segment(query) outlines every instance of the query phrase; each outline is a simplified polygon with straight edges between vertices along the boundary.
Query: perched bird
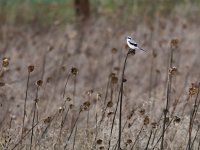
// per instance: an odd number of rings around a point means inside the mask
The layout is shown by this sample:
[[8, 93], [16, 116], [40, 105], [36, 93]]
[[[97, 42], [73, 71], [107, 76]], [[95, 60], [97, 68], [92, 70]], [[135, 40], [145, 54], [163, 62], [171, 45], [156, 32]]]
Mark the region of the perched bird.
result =
[[139, 47], [137, 43], [135, 43], [137, 42], [133, 40], [135, 39], [131, 38], [133, 37], [127, 36], [126, 41], [127, 39], [127, 45], [128, 45], [130, 49], [134, 50], [138, 49], [146, 52], [147, 51]]

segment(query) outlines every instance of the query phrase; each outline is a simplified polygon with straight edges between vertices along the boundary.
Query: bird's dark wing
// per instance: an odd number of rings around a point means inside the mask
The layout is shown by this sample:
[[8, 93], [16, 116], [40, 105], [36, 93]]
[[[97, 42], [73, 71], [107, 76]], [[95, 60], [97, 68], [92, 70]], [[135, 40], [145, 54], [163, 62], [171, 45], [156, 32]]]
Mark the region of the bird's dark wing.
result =
[[131, 42], [133, 41], [128, 41], [129, 43], [130, 44], [136, 47], [137, 47], [137, 43]]

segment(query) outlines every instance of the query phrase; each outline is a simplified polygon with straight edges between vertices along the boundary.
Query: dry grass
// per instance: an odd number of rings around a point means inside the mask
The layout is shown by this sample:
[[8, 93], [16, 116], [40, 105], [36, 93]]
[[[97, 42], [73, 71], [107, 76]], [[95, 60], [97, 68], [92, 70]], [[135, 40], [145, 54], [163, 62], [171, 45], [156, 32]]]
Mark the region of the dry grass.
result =
[[[171, 150], [178, 149], [200, 149], [199, 134], [199, 109], [200, 101], [199, 94], [200, 70], [200, 58], [199, 44], [200, 34], [198, 20], [194, 21], [191, 15], [193, 11], [189, 10], [184, 14], [177, 8], [168, 18], [164, 18], [158, 14], [153, 21], [145, 20], [136, 22], [131, 19], [125, 24], [120, 23], [116, 16], [111, 19], [100, 18], [91, 21], [84, 33], [80, 50], [76, 52], [79, 35], [74, 25], [69, 25], [64, 29], [57, 26], [52, 26], [49, 32], [45, 32], [27, 27], [1, 26], [0, 35], [0, 57], [2, 61], [0, 84], [0, 149], [70, 149], [74, 150], [103, 149], [118, 149], [118, 142], [122, 149], [167, 149]], [[128, 51], [125, 44], [125, 37], [130, 34], [134, 35], [144, 49], [148, 49], [148, 53], [138, 52], [134, 55], [128, 56], [124, 76], [122, 73], [124, 60]], [[118, 98], [121, 103], [121, 113], [116, 109]], [[121, 140], [117, 141], [120, 134]]]

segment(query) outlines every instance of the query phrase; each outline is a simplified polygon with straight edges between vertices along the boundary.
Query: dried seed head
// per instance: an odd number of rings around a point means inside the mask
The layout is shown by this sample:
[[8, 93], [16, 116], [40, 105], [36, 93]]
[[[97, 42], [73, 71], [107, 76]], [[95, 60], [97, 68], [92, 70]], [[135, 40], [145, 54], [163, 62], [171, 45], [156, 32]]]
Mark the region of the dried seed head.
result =
[[133, 143], [132, 142], [132, 140], [131, 139], [127, 139], [126, 143], [129, 144]]
[[98, 139], [97, 142], [97, 144], [100, 144], [98, 145], [102, 144], [103, 140], [102, 139]]
[[73, 103], [72, 105], [71, 103], [69, 106], [70, 109], [73, 109], [74, 107]]
[[157, 123], [156, 122], [152, 122], [151, 125], [154, 130], [157, 126]]
[[128, 54], [135, 55], [136, 51], [135, 49], [129, 49], [129, 50]]
[[127, 82], [127, 79], [123, 78], [123, 82]]
[[111, 83], [113, 84], [117, 84], [118, 80], [118, 77], [114, 76], [112, 76], [111, 79]]
[[112, 50], [111, 50], [113, 54], [117, 53], [117, 49], [116, 48], [112, 48]]
[[9, 64], [9, 59], [7, 58], [3, 58], [2, 65], [3, 67], [7, 67]]
[[179, 40], [176, 38], [175, 38], [171, 40], [171, 47], [174, 48], [178, 48], [178, 46]]
[[44, 119], [44, 123], [47, 124], [49, 124], [51, 120], [51, 117], [46, 117], [48, 118]]
[[68, 98], [67, 96], [66, 101], [71, 101], [72, 100], [69, 96]]
[[107, 107], [111, 108], [113, 106], [113, 102], [111, 101], [110, 101], [107, 103]]
[[36, 85], [40, 87], [41, 85], [42, 87], [43, 81], [42, 80], [38, 80], [36, 83]]
[[143, 121], [144, 125], [148, 125], [150, 121], [150, 120], [148, 116], [145, 116], [144, 120]]
[[1, 87], [5, 86], [5, 82], [0, 82], [0, 87]]
[[90, 106], [90, 102], [88, 101], [87, 101], [82, 104], [84, 105], [81, 105], [81, 111], [88, 111]]
[[177, 68], [175, 67], [173, 67], [169, 69], [169, 73], [172, 75], [175, 75], [177, 72]]
[[142, 116], [143, 115], [145, 114], [145, 109], [140, 109], [139, 112]]
[[71, 72], [75, 77], [78, 73], [78, 69], [74, 67], [71, 68]]
[[108, 112], [107, 116], [109, 117], [115, 113], [113, 112]]
[[59, 107], [59, 113], [63, 112], [64, 110], [64, 108], [63, 107]]
[[28, 67], [28, 71], [29, 73], [34, 71], [34, 66], [33, 65], [29, 65]]
[[195, 95], [198, 91], [198, 86], [196, 84], [192, 83], [190, 88], [189, 89], [189, 95], [191, 96]]
[[100, 150], [104, 150], [105, 149], [104, 146], [99, 147]]
[[90, 96], [94, 91], [92, 89], [90, 90], [89, 90], [85, 93], [88, 93], [86, 94]]
[[176, 124], [180, 123], [181, 119], [179, 117], [175, 116], [174, 121], [175, 125]]
[[39, 99], [38, 98], [34, 100], [37, 104], [39, 100]]

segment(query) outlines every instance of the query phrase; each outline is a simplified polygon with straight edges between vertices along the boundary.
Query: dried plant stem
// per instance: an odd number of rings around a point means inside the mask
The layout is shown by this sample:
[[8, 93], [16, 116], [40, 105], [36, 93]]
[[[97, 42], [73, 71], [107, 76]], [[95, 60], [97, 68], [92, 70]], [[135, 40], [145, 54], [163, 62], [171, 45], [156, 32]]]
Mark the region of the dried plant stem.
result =
[[64, 87], [63, 94], [63, 100], [65, 98], [65, 94], [67, 85], [71, 74], [70, 72], [67, 76], [67, 79]]
[[131, 51], [132, 50], [129, 50], [125, 58], [125, 59], [122, 72], [121, 86], [120, 89], [121, 92], [119, 93], [122, 93], [118, 95], [120, 95], [120, 99], [119, 114], [119, 139], [118, 150], [122, 149], [121, 148], [121, 133], [122, 127], [121, 129], [122, 121], [122, 109], [123, 95], [123, 90], [124, 76], [126, 65], [127, 59]]
[[[128, 119], [127, 119], [122, 129], [122, 133], [124, 131], [126, 124], [127, 126]], [[117, 147], [119, 142], [119, 139], [118, 139], [116, 144], [115, 145], [113, 149], [116, 150]]]
[[67, 141], [64, 147], [64, 150], [66, 150], [68, 145], [68, 143], [70, 139], [76, 125], [78, 121], [81, 111], [82, 110], [80, 110], [76, 119], [72, 127], [69, 137], [68, 136]]
[[[32, 149], [32, 144], [33, 138], [34, 130], [33, 126], [34, 128], [35, 117], [36, 113], [36, 109], [37, 105], [38, 97], [39, 86], [37, 86], [36, 92], [36, 96], [34, 105], [34, 109], [33, 116], [32, 125], [31, 138], [30, 146], [30, 150]], [[38, 122], [37, 121], [37, 123], [38, 123]]]
[[73, 144], [73, 150], [74, 150], [76, 139], [77, 127], [77, 125], [76, 125], [74, 137]]
[[198, 111], [200, 101], [200, 99], [198, 103], [198, 99], [200, 88], [200, 84], [199, 82], [198, 91], [195, 99], [195, 103], [192, 111], [190, 116], [189, 131], [189, 137], [187, 146], [188, 150], [191, 150], [191, 146], [192, 142], [191, 144], [192, 137], [192, 133], [194, 122], [194, 120], [196, 116], [197, 111]]
[[194, 138], [191, 145], [191, 149], [193, 149], [193, 147], [194, 143], [197, 138], [200, 128], [200, 125], [199, 125]]
[[[157, 127], [153, 135], [153, 138], [151, 144], [152, 146], [154, 143], [154, 142], [158, 129]], [[162, 113], [159, 119], [157, 124], [160, 124], [161, 118], [162, 120], [163, 113]]]
[[[161, 139], [163, 135], [161, 133], [161, 135], [158, 139], [156, 143], [153, 147], [152, 150], [154, 150], [156, 146], [159, 142]], [[166, 131], [172, 122], [173, 120], [173, 118], [172, 118], [169, 123], [165, 129], [165, 131]]]
[[141, 133], [144, 126], [143, 124], [138, 134], [137, 135], [135, 140], [131, 148], [131, 150], [133, 150], [134, 147], [139, 137], [139, 136]]
[[30, 129], [25, 133], [27, 134], [24, 134], [22, 138], [21, 138], [19, 142], [17, 142], [13, 148], [10, 150], [14, 150], [21, 142], [32, 130], [32, 129], [36, 127], [40, 122], [39, 122], [36, 124]]
[[148, 150], [148, 148], [151, 138], [153, 131], [154, 130], [151, 130], [150, 135], [148, 139], [148, 140], [145, 150]]
[[[27, 81], [25, 94], [24, 107], [23, 117], [22, 128], [21, 138], [22, 138], [24, 133], [23, 134], [24, 128], [24, 126], [26, 114], [26, 107], [28, 92], [29, 87], [30, 73], [32, 72], [28, 72], [28, 76]], [[20, 141], [23, 142], [23, 140]], [[22, 143], [21, 142], [21, 144], [22, 144]]]
[[[167, 93], [166, 104], [164, 111], [164, 118], [163, 122], [162, 135], [161, 143], [160, 148], [162, 150], [164, 149], [164, 145], [165, 129], [167, 120], [167, 116], [169, 109], [169, 104], [171, 97], [171, 89], [172, 79], [172, 75], [168, 70], [167, 74], [168, 73], [167, 89]], [[169, 68], [172, 68], [173, 58], [173, 50], [175, 49], [171, 48], [170, 55]]]

